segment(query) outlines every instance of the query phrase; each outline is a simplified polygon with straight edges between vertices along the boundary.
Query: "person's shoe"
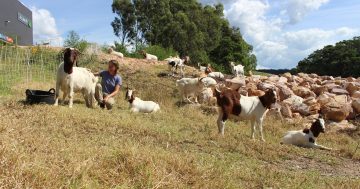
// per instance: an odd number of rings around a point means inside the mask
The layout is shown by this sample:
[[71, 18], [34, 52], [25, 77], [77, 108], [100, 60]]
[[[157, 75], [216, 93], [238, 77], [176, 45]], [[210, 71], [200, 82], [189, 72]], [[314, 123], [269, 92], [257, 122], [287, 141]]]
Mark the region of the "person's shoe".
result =
[[105, 107], [105, 103], [101, 102], [103, 103], [99, 103], [100, 106], [103, 110]]

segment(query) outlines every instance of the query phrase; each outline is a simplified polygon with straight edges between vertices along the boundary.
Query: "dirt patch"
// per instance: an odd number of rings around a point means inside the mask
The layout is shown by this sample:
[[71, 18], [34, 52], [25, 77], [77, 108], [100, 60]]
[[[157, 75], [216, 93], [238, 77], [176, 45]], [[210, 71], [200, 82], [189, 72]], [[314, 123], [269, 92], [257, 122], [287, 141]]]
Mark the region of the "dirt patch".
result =
[[330, 164], [305, 157], [296, 157], [295, 159], [287, 160], [277, 165], [285, 169], [294, 171], [299, 172], [297, 171], [303, 172], [305, 173], [309, 171], [309, 170], [319, 172], [322, 176], [339, 177], [345, 177], [349, 178], [360, 179], [360, 162], [349, 159], [343, 158], [339, 158], [338, 161], [342, 163], [336, 164]]

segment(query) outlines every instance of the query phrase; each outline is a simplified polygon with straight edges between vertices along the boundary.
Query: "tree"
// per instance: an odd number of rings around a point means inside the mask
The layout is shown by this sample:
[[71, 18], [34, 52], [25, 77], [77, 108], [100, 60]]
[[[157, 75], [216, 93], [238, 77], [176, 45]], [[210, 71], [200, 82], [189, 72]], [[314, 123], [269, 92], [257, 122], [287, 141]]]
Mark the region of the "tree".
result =
[[86, 40], [80, 38], [80, 35], [76, 32], [72, 30], [70, 31], [69, 31], [67, 36], [64, 42], [64, 46], [67, 47], [72, 47], [77, 49], [81, 52], [84, 52], [87, 48], [89, 44], [88, 43]]
[[69, 31], [66, 38], [64, 42], [64, 46], [67, 47], [75, 47], [80, 41], [80, 35], [74, 31], [72, 30], [70, 31]]
[[115, 35], [120, 38], [121, 43], [124, 47], [126, 41], [129, 42], [136, 36], [135, 29], [136, 20], [135, 13], [135, 9], [134, 5], [131, 0], [114, 0], [112, 6], [112, 10], [117, 16], [111, 24], [113, 28]]
[[322, 49], [316, 51], [311, 54], [306, 58], [298, 63], [297, 70], [299, 72], [312, 73], [316, 73], [320, 75], [327, 75], [349, 77], [347, 76], [360, 77], [360, 37], [355, 37], [351, 40], [346, 40], [336, 43], [336, 46], [330, 45], [326, 46]]
[[193, 63], [212, 63], [215, 67], [225, 71], [230, 71], [229, 66], [229, 61], [234, 61], [238, 63], [242, 63], [247, 71], [251, 70], [256, 68], [256, 57], [252, 53], [252, 46], [246, 43], [241, 34], [239, 28], [232, 28], [227, 20], [224, 16], [224, 8], [222, 4], [217, 4], [213, 6], [208, 5], [204, 6], [196, 0], [163, 0], [159, 1], [139, 0], [114, 0], [112, 8], [114, 13], [118, 15], [112, 24], [116, 36], [121, 36], [121, 41], [125, 38], [133, 43], [137, 44], [137, 41], [144, 41], [147, 45], [154, 46], [159, 46], [176, 50], [182, 56], [189, 55]]

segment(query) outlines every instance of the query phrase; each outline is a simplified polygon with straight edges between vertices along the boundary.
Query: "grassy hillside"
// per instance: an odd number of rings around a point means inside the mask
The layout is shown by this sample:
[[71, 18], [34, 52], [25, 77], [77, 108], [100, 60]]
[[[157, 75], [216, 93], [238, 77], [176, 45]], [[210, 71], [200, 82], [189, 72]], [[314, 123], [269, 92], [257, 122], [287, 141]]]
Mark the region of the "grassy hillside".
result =
[[[160, 103], [162, 111], [156, 114], [133, 114], [128, 111], [128, 105], [124, 98], [124, 90], [117, 98], [117, 107], [111, 111], [85, 108], [84, 101], [78, 96], [74, 109], [64, 106], [56, 107], [43, 105], [25, 106], [21, 102], [25, 88], [39, 88], [53, 86], [53, 82], [45, 83], [33, 83], [29, 86], [22, 84], [14, 85], [12, 95], [2, 99], [0, 110], [0, 186], [7, 188], [269, 188], [359, 188], [360, 170], [360, 150], [356, 150], [360, 136], [360, 131], [350, 134], [344, 133], [336, 133], [333, 129], [319, 138], [319, 143], [338, 150], [330, 152], [279, 145], [280, 138], [289, 129], [303, 129], [303, 123], [283, 124], [276, 118], [269, 116], [264, 123], [265, 142], [250, 139], [250, 126], [245, 122], [228, 122], [224, 137], [217, 135], [216, 115], [208, 113], [198, 107], [177, 105], [178, 93], [174, 84], [175, 79], [157, 77], [159, 73], [166, 69], [165, 65], [154, 65], [126, 58], [126, 65], [122, 66], [121, 73], [126, 83], [137, 89], [139, 97], [145, 100], [153, 100]], [[106, 64], [93, 64], [89, 67], [95, 70], [103, 68]]]

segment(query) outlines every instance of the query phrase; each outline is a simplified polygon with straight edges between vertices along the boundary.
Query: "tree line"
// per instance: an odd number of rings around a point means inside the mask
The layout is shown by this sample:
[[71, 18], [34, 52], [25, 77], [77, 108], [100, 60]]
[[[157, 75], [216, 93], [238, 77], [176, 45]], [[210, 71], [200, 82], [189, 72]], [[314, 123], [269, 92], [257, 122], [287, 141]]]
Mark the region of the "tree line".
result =
[[311, 73], [315, 73], [321, 75], [326, 75], [348, 77], [350, 76], [355, 77], [360, 77], [360, 37], [355, 37], [350, 40], [346, 40], [339, 42], [334, 45], [330, 45], [326, 46], [322, 49], [316, 51], [311, 54], [306, 58], [298, 63], [296, 70], [298, 72]]
[[211, 63], [213, 67], [221, 71], [229, 71], [229, 62], [234, 61], [245, 66], [246, 71], [253, 70], [256, 68], [256, 56], [252, 53], [253, 47], [246, 42], [242, 36], [239, 28], [231, 27], [228, 21], [224, 16], [224, 8], [222, 4], [217, 4], [213, 6], [203, 5], [196, 0], [113, 0], [112, 11], [117, 15], [111, 24], [114, 30], [114, 34], [120, 38], [119, 42], [123, 47], [127, 44], [133, 45], [137, 51], [146, 46], [159, 46], [169, 49], [174, 49], [181, 56], [187, 55], [191, 57], [193, 63]]

